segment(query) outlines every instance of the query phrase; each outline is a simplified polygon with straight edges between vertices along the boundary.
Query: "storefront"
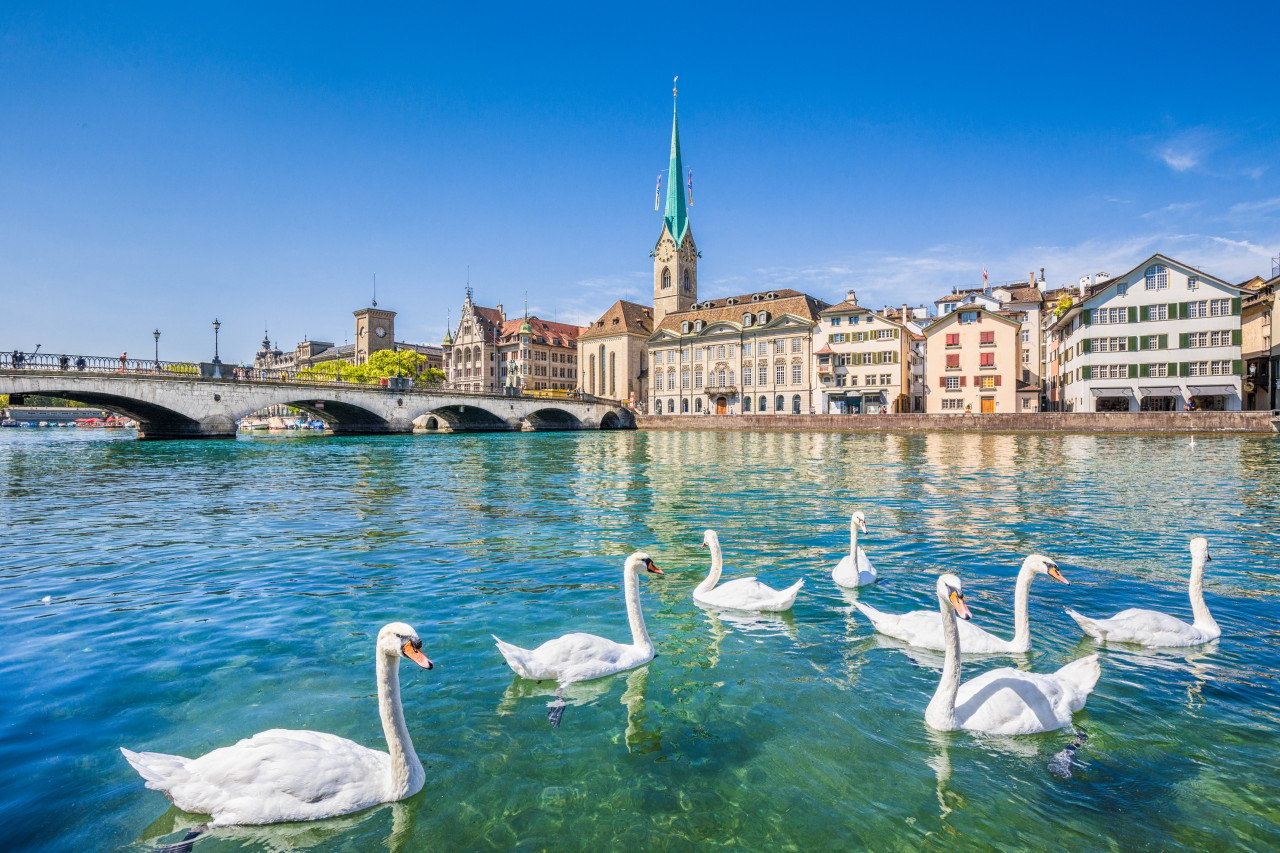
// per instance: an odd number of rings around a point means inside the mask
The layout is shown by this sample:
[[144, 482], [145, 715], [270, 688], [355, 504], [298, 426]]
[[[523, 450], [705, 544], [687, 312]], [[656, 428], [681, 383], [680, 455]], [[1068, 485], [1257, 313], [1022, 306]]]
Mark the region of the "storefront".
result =
[[1139, 386], [1139, 411], [1177, 411], [1179, 407], [1180, 389], [1176, 386]]
[[1098, 388], [1096, 387], [1091, 389], [1094, 399], [1094, 412], [1128, 412], [1134, 408], [1134, 396], [1132, 388], [1126, 387]]
[[1204, 385], [1200, 386], [1188, 385], [1188, 401], [1191, 411], [1218, 411], [1239, 410], [1239, 404], [1232, 405], [1233, 400], [1239, 399], [1234, 385]]

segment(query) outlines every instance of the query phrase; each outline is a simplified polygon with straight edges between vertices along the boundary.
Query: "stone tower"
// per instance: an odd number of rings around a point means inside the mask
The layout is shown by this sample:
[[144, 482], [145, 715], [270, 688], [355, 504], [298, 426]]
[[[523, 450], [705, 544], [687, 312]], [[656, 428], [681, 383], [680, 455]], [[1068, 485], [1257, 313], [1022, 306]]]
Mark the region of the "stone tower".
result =
[[355, 348], [353, 362], [357, 365], [365, 364], [370, 354], [377, 351], [392, 348], [395, 340], [394, 323], [396, 312], [374, 307], [355, 310]]
[[666, 314], [687, 310], [697, 302], [697, 265], [699, 256], [690, 228], [684, 185], [678, 126], [678, 112], [675, 106], [677, 92], [673, 87], [673, 122], [665, 208], [661, 233], [651, 254], [654, 259], [654, 293], [653, 328], [657, 328]]

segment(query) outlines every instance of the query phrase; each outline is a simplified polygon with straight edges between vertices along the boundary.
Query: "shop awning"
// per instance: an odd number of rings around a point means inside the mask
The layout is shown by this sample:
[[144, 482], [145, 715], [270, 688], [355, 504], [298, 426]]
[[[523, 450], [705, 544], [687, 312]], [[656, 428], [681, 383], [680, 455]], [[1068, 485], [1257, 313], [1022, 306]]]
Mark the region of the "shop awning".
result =
[[1176, 386], [1161, 386], [1149, 387], [1139, 386], [1138, 391], [1141, 396], [1162, 396], [1175, 397], [1180, 394], [1180, 389]]
[[1095, 387], [1091, 389], [1093, 396], [1098, 397], [1133, 396], [1133, 388], [1127, 387], [1103, 387], [1101, 388]]
[[1202, 386], [1188, 386], [1189, 393], [1194, 396], [1206, 396], [1229, 395], [1237, 393], [1237, 388], [1233, 385], [1204, 385]]

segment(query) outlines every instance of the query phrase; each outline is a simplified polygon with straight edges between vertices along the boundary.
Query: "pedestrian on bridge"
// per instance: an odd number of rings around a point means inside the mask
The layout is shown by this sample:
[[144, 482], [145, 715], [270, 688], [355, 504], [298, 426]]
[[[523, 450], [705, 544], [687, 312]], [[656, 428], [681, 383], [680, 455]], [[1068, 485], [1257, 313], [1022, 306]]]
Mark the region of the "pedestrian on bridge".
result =
[[127, 351], [124, 351], [119, 358], [120, 367], [119, 368], [119, 372], [124, 372], [126, 369], [127, 355]]

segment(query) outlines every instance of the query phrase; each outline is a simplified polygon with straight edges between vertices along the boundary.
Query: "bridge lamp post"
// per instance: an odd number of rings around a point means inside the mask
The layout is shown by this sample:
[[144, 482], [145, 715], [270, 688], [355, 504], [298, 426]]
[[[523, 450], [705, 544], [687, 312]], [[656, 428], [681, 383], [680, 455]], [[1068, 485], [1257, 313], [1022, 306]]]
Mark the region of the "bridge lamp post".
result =
[[214, 368], [213, 373], [213, 378], [222, 378], [220, 370], [219, 345], [219, 332], [221, 324], [216, 317], [212, 324], [215, 335], [215, 352], [212, 363]]
[[158, 328], [153, 331], [153, 335], [155, 343], [155, 366], [158, 373], [160, 369], [160, 365], [158, 355], [158, 342], [161, 336], [161, 332]]

